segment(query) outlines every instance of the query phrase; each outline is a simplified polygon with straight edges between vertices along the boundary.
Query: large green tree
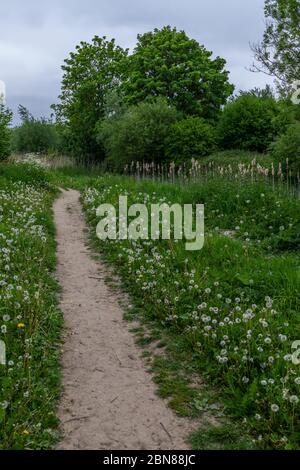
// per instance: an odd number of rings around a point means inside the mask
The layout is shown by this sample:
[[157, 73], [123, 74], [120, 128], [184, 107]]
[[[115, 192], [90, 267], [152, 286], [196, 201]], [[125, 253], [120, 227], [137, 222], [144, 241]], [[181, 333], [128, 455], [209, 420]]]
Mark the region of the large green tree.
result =
[[252, 46], [257, 63], [252, 67], [257, 71], [261, 71], [277, 79], [280, 88], [286, 91], [290, 91], [293, 81], [300, 80], [300, 0], [265, 0], [265, 6], [266, 28], [262, 43]]
[[187, 114], [201, 116], [207, 118], [214, 118], [227, 99], [232, 94], [234, 87], [228, 82], [228, 73], [224, 68], [226, 61], [219, 57], [212, 59], [212, 53], [207, 50], [195, 40], [189, 38], [184, 31], [179, 31], [168, 26], [139, 36], [137, 45], [129, 59], [128, 75], [122, 86], [125, 99], [129, 104], [136, 104], [146, 99], [160, 96], [164, 97], [179, 110]]
[[104, 117], [106, 95], [113, 89], [119, 86], [127, 52], [116, 45], [114, 40], [109, 41], [104, 37], [95, 36], [91, 43], [81, 42], [65, 61], [63, 72], [60, 100], [59, 104], [53, 106], [58, 122], [64, 125], [64, 134], [68, 148], [76, 157], [91, 158], [100, 160], [104, 158], [104, 149], [96, 140], [95, 125]]

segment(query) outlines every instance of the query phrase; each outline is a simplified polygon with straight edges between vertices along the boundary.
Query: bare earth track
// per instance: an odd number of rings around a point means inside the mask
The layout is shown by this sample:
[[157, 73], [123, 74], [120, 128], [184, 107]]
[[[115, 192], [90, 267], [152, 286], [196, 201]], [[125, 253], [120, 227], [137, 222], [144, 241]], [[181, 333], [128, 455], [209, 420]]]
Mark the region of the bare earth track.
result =
[[123, 314], [116, 293], [111, 290], [104, 281], [106, 266], [93, 259], [86, 242], [86, 228], [77, 190], [64, 191], [53, 207], [57, 231], [58, 255], [58, 266], [57, 275], [62, 288], [60, 307], [64, 313], [65, 321], [65, 329], [62, 378], [64, 391], [58, 411], [63, 437], [58, 449], [125, 449], [136, 450], [140, 449], [159, 450], [187, 449], [186, 440], [191, 430], [191, 424], [189, 420], [176, 417], [166, 403], [155, 394], [156, 388], [145, 368], [141, 355], [141, 350], [136, 346], [128, 325], [122, 318]]

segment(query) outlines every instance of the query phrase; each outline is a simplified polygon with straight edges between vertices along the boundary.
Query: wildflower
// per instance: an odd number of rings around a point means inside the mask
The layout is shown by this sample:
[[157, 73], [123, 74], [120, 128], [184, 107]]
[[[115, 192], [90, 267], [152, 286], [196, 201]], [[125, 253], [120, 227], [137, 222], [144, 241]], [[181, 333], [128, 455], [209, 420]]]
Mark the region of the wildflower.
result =
[[278, 405], [276, 404], [272, 404], [271, 407], [271, 409], [273, 413], [277, 413], [279, 410], [280, 409]]
[[293, 396], [290, 396], [290, 402], [294, 404], [298, 404], [299, 400], [298, 396], [295, 395], [291, 395]]
[[283, 342], [287, 341], [287, 336], [282, 334], [279, 334], [279, 340]]
[[3, 317], [3, 321], [7, 322], [10, 321], [11, 317], [8, 315], [4, 315]]
[[208, 306], [207, 305], [204, 301], [202, 304], [198, 305], [198, 307], [199, 311], [200, 309], [204, 309]]
[[26, 429], [25, 428], [22, 432], [23, 435], [29, 435], [29, 431]]
[[5, 334], [6, 332], [7, 334], [7, 329], [6, 325], [2, 325], [1, 328], [1, 333]]
[[17, 328], [20, 329], [24, 329], [25, 328], [25, 324], [23, 323], [18, 323]]
[[295, 384], [300, 385], [300, 377], [298, 377], [294, 380]]
[[4, 409], [4, 410], [8, 408], [9, 404], [7, 401], [3, 401], [1, 404], [2, 409]]

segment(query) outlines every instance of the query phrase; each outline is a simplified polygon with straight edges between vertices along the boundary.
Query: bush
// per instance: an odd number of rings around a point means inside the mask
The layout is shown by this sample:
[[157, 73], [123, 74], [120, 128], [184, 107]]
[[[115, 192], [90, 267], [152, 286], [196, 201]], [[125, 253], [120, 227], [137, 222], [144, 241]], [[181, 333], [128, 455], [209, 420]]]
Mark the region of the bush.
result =
[[113, 115], [100, 122], [98, 126], [98, 139], [99, 143], [103, 143], [109, 159], [116, 168], [121, 169], [126, 164], [132, 161], [159, 162], [165, 160], [164, 144], [172, 126], [178, 118], [178, 113], [175, 108], [169, 105], [166, 100], [159, 98], [152, 102], [144, 102], [132, 107], [126, 111], [120, 116]]
[[277, 138], [271, 147], [271, 153], [275, 160], [282, 163], [284, 171], [287, 167], [287, 158], [288, 160], [289, 168], [295, 173], [300, 172], [300, 122], [296, 122], [289, 126], [285, 134]]
[[56, 149], [58, 144], [58, 134], [55, 125], [50, 121], [44, 118], [36, 119], [24, 108], [21, 105], [18, 110], [22, 120], [22, 124], [13, 130], [12, 149], [14, 152], [27, 153], [25, 152], [42, 153], [48, 153], [48, 151]]
[[2, 105], [0, 105], [0, 161], [5, 159], [9, 156], [10, 152], [10, 140], [11, 132], [8, 126], [9, 126], [10, 123], [12, 118], [12, 113], [8, 110]]
[[167, 156], [170, 161], [180, 162], [184, 160], [205, 156], [216, 150], [216, 132], [213, 126], [203, 119], [196, 117], [189, 117], [174, 124], [169, 135], [166, 140], [165, 150]]
[[219, 142], [223, 149], [231, 149], [238, 148], [244, 150], [263, 152], [267, 151], [270, 145], [276, 137], [292, 120], [292, 116], [290, 111], [272, 98], [262, 98], [257, 96], [244, 94], [240, 96], [236, 99], [225, 106], [218, 125]]

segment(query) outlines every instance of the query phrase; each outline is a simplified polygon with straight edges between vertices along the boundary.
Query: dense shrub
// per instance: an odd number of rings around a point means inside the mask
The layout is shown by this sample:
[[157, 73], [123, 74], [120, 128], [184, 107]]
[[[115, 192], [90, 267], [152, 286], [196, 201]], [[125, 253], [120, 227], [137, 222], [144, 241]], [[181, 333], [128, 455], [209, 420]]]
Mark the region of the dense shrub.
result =
[[213, 126], [203, 119], [196, 117], [188, 117], [188, 118], [181, 120], [173, 125], [170, 133], [166, 140], [165, 151], [169, 160], [179, 162], [193, 158], [205, 156], [216, 150], [216, 132]]
[[172, 124], [174, 124], [178, 118], [178, 113], [175, 108], [169, 105], [166, 100], [159, 98], [152, 102], [144, 102], [130, 108], [120, 116], [111, 116], [100, 122], [98, 129], [98, 141], [103, 143], [109, 159], [116, 168], [121, 168], [126, 164], [135, 160], [153, 162], [151, 161], [159, 162], [165, 160], [165, 153], [164, 149], [165, 139], [169, 134]]
[[58, 137], [55, 125], [51, 122], [43, 118], [37, 119], [31, 118], [24, 120], [22, 124], [13, 130], [12, 149], [15, 152], [29, 152], [46, 153], [50, 150], [54, 150], [57, 146], [58, 141]]
[[271, 153], [275, 160], [281, 161], [284, 169], [286, 170], [287, 164], [287, 158], [289, 167], [293, 173], [300, 172], [300, 122], [296, 122], [289, 126], [285, 134], [279, 136], [271, 146]]
[[226, 105], [221, 116], [218, 128], [219, 140], [221, 146], [225, 149], [236, 148], [253, 151], [265, 152], [278, 134], [291, 122], [293, 118], [290, 110], [271, 98], [263, 98], [249, 94], [245, 94], [240, 96]]
[[0, 105], [0, 161], [5, 159], [5, 158], [9, 156], [10, 150], [10, 138], [11, 132], [8, 126], [9, 126], [10, 123], [12, 118], [12, 113], [8, 110], [2, 105]]

